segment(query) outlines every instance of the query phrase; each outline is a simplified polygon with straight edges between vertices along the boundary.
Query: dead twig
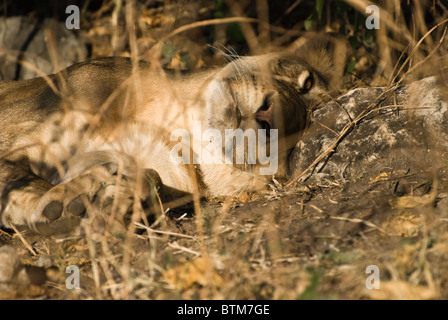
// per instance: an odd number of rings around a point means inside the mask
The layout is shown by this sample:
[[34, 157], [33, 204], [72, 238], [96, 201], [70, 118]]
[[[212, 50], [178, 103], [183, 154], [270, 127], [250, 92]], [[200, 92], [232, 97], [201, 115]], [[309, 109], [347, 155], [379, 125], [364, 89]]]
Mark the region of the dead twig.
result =
[[26, 241], [26, 240], [14, 225], [13, 223], [9, 222], [10, 227], [12, 228], [26, 248], [28, 249], [33, 256], [37, 256], [37, 254], [30, 244]]
[[387, 231], [369, 221], [364, 220], [357, 218], [350, 218], [334, 216], [329, 216], [329, 218], [333, 220], [346, 221], [354, 223], [361, 223], [366, 225], [372, 228], [379, 230], [379, 231], [388, 235], [390, 235]]
[[168, 235], [173, 236], [190, 239], [195, 240], [197, 240], [197, 238], [192, 236], [182, 234], [168, 231], [156, 230], [146, 226], [145, 225], [138, 222], [135, 222], [135, 225], [140, 228], [142, 228], [152, 233]]
[[14, 236], [12, 236], [8, 233], [0, 229], [0, 233], [5, 235], [6, 236], [7, 236], [11, 238]]

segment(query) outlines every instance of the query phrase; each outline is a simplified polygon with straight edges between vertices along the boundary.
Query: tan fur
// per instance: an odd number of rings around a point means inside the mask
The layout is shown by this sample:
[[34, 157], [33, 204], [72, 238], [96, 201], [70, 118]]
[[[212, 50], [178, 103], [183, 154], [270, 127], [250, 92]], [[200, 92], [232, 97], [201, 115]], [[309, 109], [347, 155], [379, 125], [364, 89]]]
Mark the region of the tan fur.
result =
[[[287, 176], [288, 156], [305, 127], [308, 107], [328, 98], [341, 74], [341, 67], [332, 65], [336, 55], [334, 42], [328, 39], [309, 42], [300, 47], [288, 51], [238, 59], [219, 69], [212, 69], [184, 76], [164, 72], [143, 61], [134, 69], [131, 61], [123, 58], [97, 59], [74, 65], [55, 75], [26, 81], [0, 83], [0, 223], [6, 226], [13, 224], [28, 227], [35, 231], [47, 234], [69, 231], [94, 204], [106, 213], [108, 200], [113, 198], [122, 218], [135, 200], [143, 201], [143, 209], [153, 212], [158, 205], [154, 190], [157, 190], [162, 200], [172, 204], [181, 199], [198, 190], [204, 195], [237, 195], [243, 191], [262, 190], [271, 177], [259, 175], [264, 165], [260, 163], [229, 164], [221, 163], [189, 165], [185, 164], [173, 164], [170, 154], [177, 141], [169, 141], [174, 129], [184, 129], [190, 134], [197, 132], [193, 124], [200, 122], [202, 133], [207, 129], [215, 129], [224, 136], [227, 129], [257, 130], [264, 128], [278, 129], [279, 140], [277, 177]], [[192, 142], [204, 149], [207, 142], [196, 136]], [[272, 148], [268, 138], [267, 151]]]

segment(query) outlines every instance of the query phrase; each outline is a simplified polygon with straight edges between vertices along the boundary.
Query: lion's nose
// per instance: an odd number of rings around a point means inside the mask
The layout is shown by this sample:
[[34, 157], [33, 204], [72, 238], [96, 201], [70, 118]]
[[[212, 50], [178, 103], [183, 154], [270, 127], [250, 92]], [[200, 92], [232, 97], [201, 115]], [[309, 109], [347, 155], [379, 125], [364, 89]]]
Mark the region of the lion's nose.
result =
[[257, 111], [255, 114], [255, 120], [261, 125], [263, 129], [269, 130], [273, 127], [274, 119], [273, 103], [264, 103]]

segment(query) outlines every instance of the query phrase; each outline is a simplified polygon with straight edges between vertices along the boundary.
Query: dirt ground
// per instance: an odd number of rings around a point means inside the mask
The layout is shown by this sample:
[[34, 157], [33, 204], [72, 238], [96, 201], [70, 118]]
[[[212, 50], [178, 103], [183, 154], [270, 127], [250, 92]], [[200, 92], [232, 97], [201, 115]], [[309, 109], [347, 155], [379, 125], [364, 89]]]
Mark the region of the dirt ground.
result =
[[[373, 182], [368, 171], [358, 181], [330, 181], [325, 185], [304, 184], [293, 188], [284, 189], [281, 185], [272, 185], [272, 191], [255, 195], [242, 194], [238, 199], [210, 199], [201, 207], [202, 225], [198, 231], [196, 218], [192, 216], [163, 218], [159, 227], [140, 232], [132, 238], [129, 255], [124, 252], [125, 234], [110, 234], [106, 237], [94, 231], [87, 237], [45, 238], [24, 232], [23, 236], [35, 253], [31, 253], [17, 235], [1, 233], [3, 241], [17, 248], [22, 261], [33, 275], [34, 283], [20, 292], [10, 293], [21, 297], [55, 299], [107, 299], [111, 298], [152, 299], [438, 299], [448, 297], [447, 274], [448, 201], [443, 197], [435, 207], [434, 201], [398, 205], [393, 203], [401, 184], [414, 189], [414, 199], [422, 199], [417, 194], [426, 194], [434, 184], [433, 175], [424, 172], [408, 176], [396, 175]], [[69, 265], [75, 265], [81, 268], [81, 290], [67, 290], [65, 268]], [[370, 265], [378, 266], [380, 289], [366, 289], [370, 273], [366, 274], [366, 268]], [[448, 186], [446, 170], [439, 172], [436, 199], [446, 195]], [[129, 275], [124, 279], [125, 270]]]
[[[448, 159], [444, 159], [445, 166], [414, 172], [406, 172], [389, 168], [382, 170], [368, 168], [349, 180], [341, 178], [310, 180], [289, 187], [285, 181], [271, 181], [270, 190], [257, 194], [242, 193], [238, 198], [211, 198], [203, 200], [200, 210], [168, 211], [149, 227], [141, 226], [135, 234], [116, 232], [104, 226], [103, 221], [85, 220], [73, 234], [49, 238], [22, 231], [20, 236], [12, 230], [0, 229], [0, 243], [14, 245], [31, 281], [30, 285], [3, 294], [1, 298], [53, 299], [356, 299], [448, 299]], [[184, 67], [218, 64], [210, 53], [197, 60], [186, 58], [203, 56], [189, 53], [197, 49], [200, 40], [181, 52], [175, 42], [164, 55], [167, 67], [179, 66]], [[114, 48], [102, 40], [107, 28], [101, 21], [110, 23], [110, 14], [95, 12], [98, 24], [93, 23], [85, 36], [91, 37], [91, 55], [115, 54], [114, 49], [126, 52], [126, 48]], [[170, 19], [170, 15], [148, 10], [143, 22], [156, 29]], [[68, 275], [65, 271], [70, 264], [80, 268], [80, 289], [67, 289], [66, 282]], [[290, 19], [281, 20], [286, 13], [277, 8], [276, 19], [283, 28], [294, 28]], [[206, 1], [212, 9], [199, 11], [193, 20], [221, 11], [212, 5], [218, 2]], [[379, 277], [373, 281], [366, 269], [370, 266], [378, 266]], [[139, 46], [151, 46], [151, 34], [142, 34]], [[190, 38], [205, 40], [209, 35], [189, 34]], [[379, 284], [379, 289], [369, 289], [369, 284]], [[297, 20], [304, 14], [291, 11]], [[237, 42], [232, 44], [236, 48], [243, 45]], [[363, 84], [373, 79], [362, 79]], [[294, 0], [284, 7], [290, 8]], [[249, 4], [246, 13], [253, 9]]]

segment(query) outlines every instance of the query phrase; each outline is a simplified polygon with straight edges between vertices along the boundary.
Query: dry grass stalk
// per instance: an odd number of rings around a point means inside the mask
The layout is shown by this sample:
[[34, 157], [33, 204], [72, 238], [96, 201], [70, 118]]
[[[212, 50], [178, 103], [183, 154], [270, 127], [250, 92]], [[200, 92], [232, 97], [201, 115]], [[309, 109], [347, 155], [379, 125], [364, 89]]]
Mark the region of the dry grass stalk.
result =
[[11, 227], [14, 231], [17, 236], [18, 236], [20, 240], [27, 249], [33, 256], [37, 256], [37, 254], [30, 244], [28, 242], [17, 229], [12, 222], [11, 224], [10, 222]]

